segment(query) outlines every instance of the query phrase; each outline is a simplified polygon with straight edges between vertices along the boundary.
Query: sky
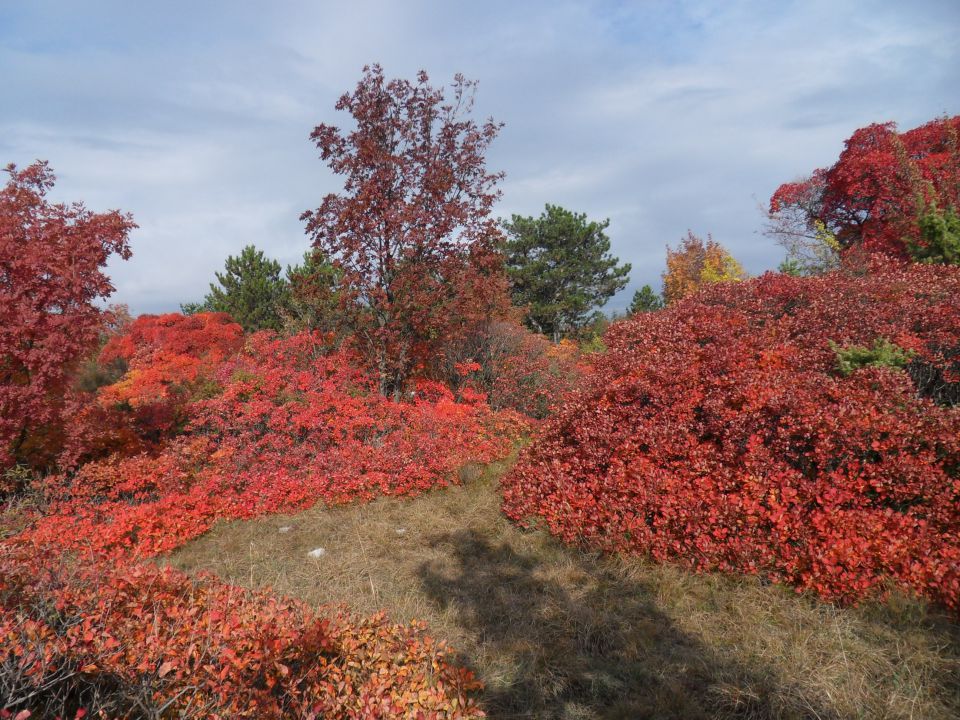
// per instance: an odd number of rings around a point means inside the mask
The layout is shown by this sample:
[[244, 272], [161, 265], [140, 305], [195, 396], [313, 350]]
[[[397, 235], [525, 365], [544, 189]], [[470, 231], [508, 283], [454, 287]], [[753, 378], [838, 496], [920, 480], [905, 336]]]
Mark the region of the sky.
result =
[[122, 209], [135, 215], [131, 260], [109, 263], [116, 290], [112, 301], [128, 304], [134, 313], [175, 311], [181, 302], [200, 300], [226, 257], [252, 243], [285, 264], [297, 261], [309, 246], [299, 215], [340, 186], [307, 137], [317, 123], [347, 124], [349, 118], [333, 109], [338, 97], [355, 86], [364, 65], [379, 62], [388, 76], [411, 78], [423, 68], [435, 84], [448, 84], [457, 71], [479, 82], [474, 115], [506, 123], [488, 154], [488, 168], [507, 172], [496, 216], [539, 215], [548, 202], [610, 222], [612, 253], [633, 266], [630, 284], [605, 309], [622, 310], [643, 283], [659, 288], [667, 244], [675, 244], [689, 231], [718, 240], [754, 275], [777, 266], [784, 252], [763, 233], [763, 207], [778, 185], [833, 163], [853, 130], [874, 122], [894, 121], [904, 131], [939, 116], [960, 114], [960, 0], [716, 2], [652, 1], [373, 2], [109, 1], [0, 0], [0, 165], [46, 159], [58, 176], [55, 200], [83, 200], [91, 210]]

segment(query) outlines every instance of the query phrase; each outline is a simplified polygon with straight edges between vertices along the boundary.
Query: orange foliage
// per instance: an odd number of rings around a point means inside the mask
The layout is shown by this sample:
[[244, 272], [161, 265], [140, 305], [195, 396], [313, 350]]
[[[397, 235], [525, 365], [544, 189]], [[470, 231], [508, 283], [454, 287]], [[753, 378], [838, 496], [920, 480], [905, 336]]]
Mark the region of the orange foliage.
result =
[[[17, 707], [44, 715], [85, 716], [84, 705], [102, 711], [107, 705], [112, 717], [175, 716], [179, 718], [313, 718], [476, 717], [482, 715], [467, 694], [480, 685], [471, 674], [448, 661], [448, 651], [424, 635], [422, 625], [391, 625], [382, 615], [361, 621], [339, 610], [322, 619], [302, 603], [231, 587], [211, 577], [195, 580], [172, 569], [89, 561], [80, 566], [66, 564], [52, 551], [8, 547], [0, 550], [0, 678], [19, 690]], [[108, 698], [95, 696], [90, 689], [111, 687]]]
[[99, 355], [102, 363], [121, 358], [129, 364], [128, 372], [120, 381], [103, 390], [100, 399], [101, 405], [126, 403], [136, 408], [169, 400], [184, 388], [209, 376], [217, 366], [240, 349], [243, 343], [243, 330], [227, 314], [206, 312], [188, 316], [175, 313], [157, 316], [144, 315], [137, 318], [124, 333], [111, 338]]
[[[346, 349], [331, 351], [321, 334], [303, 333], [282, 339], [269, 332], [250, 336], [242, 352], [232, 350], [239, 337], [225, 318], [166, 316], [139, 320], [126, 335], [108, 343], [101, 357], [128, 359], [131, 369], [118, 383], [101, 389], [97, 396], [141, 410], [172, 402], [183, 419], [174, 438], [158, 443], [151, 454], [128, 455], [129, 448], [37, 484], [44, 503], [19, 534], [0, 543], [0, 672], [20, 668], [29, 687], [52, 687], [59, 667], [70, 667], [85, 683], [107, 682], [148, 694], [149, 702], [183, 711], [183, 717], [419, 717], [474, 717], [480, 713], [466, 694], [479, 686], [468, 673], [448, 662], [446, 651], [414, 628], [393, 626], [378, 617], [363, 622], [340, 614], [325, 622], [297, 604], [260, 595], [247, 596], [212, 579], [197, 583], [171, 571], [132, 564], [171, 550], [206, 531], [218, 518], [245, 518], [304, 509], [319, 501], [331, 504], [368, 500], [380, 495], [414, 495], [456, 480], [455, 469], [471, 460], [487, 461], [505, 454], [528, 426], [517, 413], [491, 411], [482, 394], [464, 392], [458, 401], [444, 384], [421, 379], [402, 403], [384, 398], [356, 355]], [[200, 379], [216, 384], [216, 394], [170, 392], [176, 382], [193, 389]], [[52, 622], [43, 609], [55, 606], [66, 622]], [[65, 557], [81, 559], [82, 568], [71, 568]]]
[[60, 461], [62, 468], [73, 468], [82, 460], [106, 456], [112, 452], [131, 454], [156, 448], [185, 422], [187, 404], [195, 397], [211, 392], [210, 384], [216, 368], [241, 348], [243, 343], [243, 329], [223, 313], [200, 313], [190, 316], [174, 313], [163, 315], [143, 315], [109, 339], [99, 355], [99, 362], [104, 365], [122, 361], [128, 368], [118, 381], [98, 389], [95, 396], [77, 395], [72, 397], [68, 434]]
[[666, 260], [667, 270], [663, 276], [664, 289], [663, 294], [667, 303], [671, 303], [695, 292], [707, 283], [741, 280], [747, 276], [738, 262], [718, 243], [709, 234], [705, 242], [690, 231], [676, 250], [668, 247]]

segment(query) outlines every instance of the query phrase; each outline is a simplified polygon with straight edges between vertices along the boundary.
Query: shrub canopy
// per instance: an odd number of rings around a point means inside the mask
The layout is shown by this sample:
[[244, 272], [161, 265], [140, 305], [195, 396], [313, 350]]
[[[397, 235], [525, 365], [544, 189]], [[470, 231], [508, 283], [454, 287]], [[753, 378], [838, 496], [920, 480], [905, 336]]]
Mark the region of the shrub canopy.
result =
[[[887, 579], [954, 608], [960, 606], [960, 410], [951, 404], [960, 373], [960, 269], [876, 264], [869, 275], [835, 273], [808, 279], [770, 273], [752, 281], [715, 285], [658, 313], [641, 313], [613, 326], [604, 340], [610, 348], [576, 394], [548, 422], [540, 439], [526, 450], [504, 484], [506, 514], [523, 522], [542, 521], [556, 536], [607, 549], [634, 551], [698, 568], [758, 573], [844, 601], [862, 597]], [[845, 374], [838, 370], [836, 347], [875, 347], [880, 338], [911, 354], [905, 369], [868, 363]]]

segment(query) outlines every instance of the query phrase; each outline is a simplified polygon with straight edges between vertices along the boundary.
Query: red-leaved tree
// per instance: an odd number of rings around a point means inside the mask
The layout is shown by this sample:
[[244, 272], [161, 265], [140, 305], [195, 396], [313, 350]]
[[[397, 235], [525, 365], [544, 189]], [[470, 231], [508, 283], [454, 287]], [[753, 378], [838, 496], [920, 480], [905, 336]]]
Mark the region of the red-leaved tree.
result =
[[18, 461], [30, 461], [40, 452], [30, 433], [41, 433], [56, 421], [72, 366], [92, 347], [103, 325], [103, 312], [94, 302], [110, 295], [115, 288], [102, 271], [109, 257], [115, 253], [126, 259], [129, 255], [128, 234], [135, 226], [130, 215], [115, 211], [94, 214], [79, 203], [52, 203], [46, 198], [56, 179], [46, 162], [38, 162], [20, 171], [12, 164], [5, 169], [10, 178], [0, 193], [0, 469]]
[[857, 247], [867, 251], [879, 251], [906, 258], [909, 245], [920, 237], [919, 219], [932, 207], [941, 209], [960, 207], [960, 115], [936, 120], [899, 134], [894, 123], [875, 124], [856, 130], [845, 143], [845, 148], [836, 163], [829, 168], [816, 170], [807, 178], [781, 185], [771, 198], [769, 210], [771, 221], [769, 232], [789, 248], [818, 242], [820, 237], [833, 237], [842, 249]]
[[399, 398], [411, 375], [431, 360], [440, 343], [471, 326], [471, 320], [507, 310], [506, 282], [493, 245], [497, 230], [490, 213], [502, 174], [487, 171], [484, 154], [501, 126], [491, 120], [479, 124], [469, 118], [476, 84], [456, 75], [448, 99], [441, 88], [432, 87], [425, 71], [413, 82], [401, 79], [387, 80], [380, 65], [367, 66], [354, 92], [342, 95], [335, 108], [350, 113], [356, 124], [350, 133], [323, 123], [310, 135], [331, 169], [344, 178], [343, 193], [327, 195], [318, 209], [302, 214], [314, 245], [326, 253], [342, 273], [341, 302], [359, 348], [377, 376], [380, 393]]

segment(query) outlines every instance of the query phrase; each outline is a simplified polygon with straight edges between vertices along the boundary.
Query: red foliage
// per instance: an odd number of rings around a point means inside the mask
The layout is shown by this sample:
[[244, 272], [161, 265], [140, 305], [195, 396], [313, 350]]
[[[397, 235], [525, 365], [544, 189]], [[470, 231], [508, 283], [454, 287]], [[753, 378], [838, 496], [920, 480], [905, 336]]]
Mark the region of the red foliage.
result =
[[[833, 274], [808, 280], [771, 274], [752, 281], [714, 286], [661, 312], [640, 314], [613, 326], [605, 338], [610, 349], [576, 395], [553, 417], [504, 482], [504, 512], [523, 523], [538, 518], [557, 536], [607, 549], [642, 552], [658, 560], [676, 560], [698, 569], [757, 573], [846, 602], [865, 596], [886, 579], [953, 608], [960, 608], [960, 408], [935, 404], [913, 379], [935, 375], [945, 382], [960, 382], [960, 268], [879, 265], [868, 276]], [[836, 371], [836, 355], [830, 344], [869, 346], [882, 337], [916, 353], [909, 372], [868, 366], [845, 377]]]
[[[268, 332], [250, 336], [243, 352], [233, 353], [233, 326], [213, 316], [188, 319], [173, 317], [140, 320], [126, 336], [107, 345], [102, 356], [128, 358], [131, 369], [120, 382], [102, 389], [101, 397], [121, 397], [130, 404], [168, 399], [173, 382], [193, 383], [206, 375], [219, 389], [212, 397], [190, 393], [181, 408], [186, 423], [181, 433], [152, 454], [116, 455], [84, 464], [75, 473], [49, 477], [38, 485], [43, 505], [21, 532], [0, 544], [0, 673], [14, 673], [25, 694], [44, 686], [38, 700], [55, 698], [50, 689], [67, 680], [68, 711], [82, 706], [83, 688], [107, 686], [114, 701], [137, 700], [140, 708], [165, 706], [183, 717], [472, 717], [481, 714], [466, 694], [479, 684], [446, 659], [446, 650], [423, 635], [421, 627], [392, 626], [381, 617], [361, 621], [341, 613], [322, 621], [300, 605], [263, 594], [248, 595], [210, 579], [196, 582], [172, 571], [130, 564], [175, 548], [204, 532], [219, 518], [241, 518], [304, 509], [319, 501], [334, 504], [386, 495], [413, 495], [452, 481], [459, 465], [504, 454], [526, 426], [518, 414], [492, 412], [481, 397], [457, 402], [444, 384], [422, 380], [404, 403], [385, 399], [349, 350], [332, 352], [320, 333], [280, 338]], [[155, 363], [168, 381], [146, 382]], [[212, 323], [223, 343], [209, 342], [208, 330]], [[65, 558], [80, 559], [81, 567], [72, 567]]]
[[[242, 328], [225, 313], [202, 312], [187, 316], [177, 313], [161, 315], [141, 315], [127, 327], [126, 332], [113, 336], [101, 351], [101, 361], [106, 362], [119, 358], [125, 360], [134, 368], [161, 370], [172, 363], [166, 382], [185, 382], [195, 379], [199, 368], [209, 368], [231, 356], [241, 347], [243, 335]], [[190, 372], [177, 371], [177, 364], [182, 356], [194, 360]]]
[[109, 296], [114, 288], [102, 270], [111, 254], [129, 257], [128, 234], [135, 226], [130, 216], [115, 211], [99, 214], [92, 213], [79, 204], [53, 204], [45, 198], [56, 178], [45, 163], [39, 162], [19, 171], [12, 164], [6, 169], [11, 178], [0, 192], [0, 375], [0, 470], [17, 460], [32, 461], [28, 454], [50, 454], [41, 442], [32, 453], [25, 453], [30, 434], [58, 421], [71, 370], [96, 341], [103, 323], [102, 312], [93, 302]]
[[339, 291], [345, 318], [355, 332], [355, 340], [369, 366], [377, 375], [379, 392], [399, 397], [409, 378], [433, 358], [439, 345], [476, 320], [507, 311], [509, 300], [501, 259], [491, 243], [498, 231], [489, 211], [499, 194], [495, 187], [502, 175], [486, 171], [484, 153], [500, 129], [492, 120], [480, 125], [469, 119], [474, 84], [457, 75], [451, 88], [452, 97], [445, 99], [443, 90], [432, 87], [424, 71], [414, 81], [386, 79], [380, 66], [367, 67], [353, 94], [343, 94], [335, 108], [348, 112], [357, 123], [348, 134], [331, 125], [319, 125], [311, 136], [331, 170], [344, 177], [344, 194], [328, 194], [318, 209], [303, 214], [315, 246], [323, 251], [343, 273]]
[[251, 337], [244, 353], [222, 364], [215, 377], [223, 391], [214, 398], [196, 400], [188, 406], [190, 418], [187, 433], [173, 441], [158, 456], [114, 457], [84, 465], [71, 477], [51, 477], [47, 484], [48, 509], [22, 537], [38, 544], [119, 557], [148, 557], [172, 549], [206, 531], [219, 517], [243, 518], [304, 509], [319, 501], [334, 504], [386, 495], [414, 495], [448, 483], [458, 467], [470, 460], [488, 460], [504, 454], [525, 426], [519, 415], [491, 412], [485, 403], [456, 402], [448, 389], [439, 383], [422, 383], [411, 401], [398, 403], [381, 397], [369, 375], [357, 369], [357, 359], [344, 350], [327, 355], [322, 337], [306, 333], [282, 339], [263, 333]]
[[187, 404], [196, 396], [211, 392], [209, 385], [217, 368], [228, 358], [236, 354], [244, 343], [242, 328], [223, 313], [200, 313], [189, 316], [174, 313], [163, 315], [141, 315], [125, 331], [110, 338], [100, 353], [99, 362], [103, 364], [120, 361], [126, 364], [127, 370], [117, 382], [99, 388], [95, 400], [88, 397], [74, 398], [67, 439], [60, 460], [62, 468], [74, 467], [79, 460], [102, 456], [110, 452], [132, 453], [156, 447], [159, 441], [167, 439], [185, 421]]
[[146, 566], [112, 566], [101, 561], [72, 567], [50, 553], [8, 548], [0, 550], [0, 673], [11, 693], [18, 683], [20, 691], [0, 704], [49, 712], [55, 702], [82, 718], [85, 688], [112, 687], [111, 696], [98, 702], [110, 705], [115, 717], [172, 716], [183, 718], [382, 718], [405, 717], [445, 718], [482, 716], [467, 694], [479, 686], [470, 673], [448, 662], [446, 649], [424, 636], [421, 625], [401, 626], [388, 623], [382, 615], [360, 621], [340, 611], [323, 620], [303, 604], [225, 585], [211, 577], [195, 580], [171, 569]]
[[517, 321], [500, 320], [488, 323], [457, 344], [453, 344], [445, 350], [446, 371], [441, 373], [462, 394], [470, 391], [482, 393], [492, 408], [515, 410], [531, 418], [541, 419], [547, 416], [566, 393], [574, 387], [581, 374], [589, 370], [576, 344], [567, 340], [554, 344], [542, 334], [532, 332]]
[[918, 219], [929, 203], [935, 202], [939, 208], [960, 207], [960, 115], [933, 121], [907, 132], [897, 133], [895, 123], [876, 124], [857, 130], [847, 141], [838, 161], [830, 168], [817, 170], [807, 179], [781, 185], [770, 200], [770, 212], [775, 221], [773, 233], [803, 235], [813, 231], [815, 222], [820, 220], [845, 248], [860, 245], [866, 250], [908, 257], [904, 238], [915, 240], [919, 237]]

